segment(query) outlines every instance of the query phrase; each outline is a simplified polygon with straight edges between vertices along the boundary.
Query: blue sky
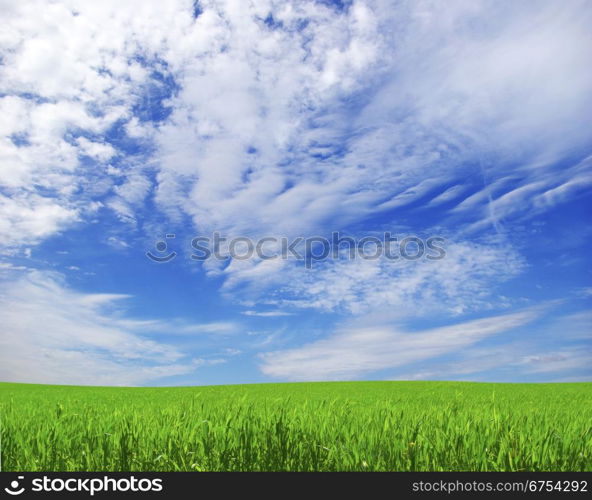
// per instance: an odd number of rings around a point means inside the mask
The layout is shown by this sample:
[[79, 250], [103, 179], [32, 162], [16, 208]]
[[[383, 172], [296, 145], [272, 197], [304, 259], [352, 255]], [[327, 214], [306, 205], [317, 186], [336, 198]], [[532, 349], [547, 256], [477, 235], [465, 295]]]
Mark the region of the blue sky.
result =
[[[0, 46], [0, 107], [2, 111], [0, 189], [0, 381], [119, 385], [183, 385], [322, 380], [447, 380], [559, 382], [592, 380], [591, 244], [592, 174], [592, 70], [589, 63], [592, 11], [589, 2], [532, 2], [258, 1], [253, 5], [240, 1], [37, 2], [29, 0], [3, 6]], [[330, 237], [334, 231], [359, 239], [384, 234], [444, 237], [446, 256], [442, 260], [327, 259], [308, 268], [295, 259], [192, 260], [191, 238], [216, 232], [226, 237]], [[166, 264], [150, 261], [145, 252], [166, 256], [172, 250], [178, 255]], [[157, 242], [167, 241], [167, 250], [158, 253]]]

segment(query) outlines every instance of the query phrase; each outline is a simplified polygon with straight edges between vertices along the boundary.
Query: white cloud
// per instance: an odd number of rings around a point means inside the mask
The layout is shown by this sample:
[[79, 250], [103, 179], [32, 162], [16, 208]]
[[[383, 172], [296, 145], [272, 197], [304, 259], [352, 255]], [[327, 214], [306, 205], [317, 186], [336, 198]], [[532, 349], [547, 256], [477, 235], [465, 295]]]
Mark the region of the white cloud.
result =
[[522, 221], [552, 209], [558, 205], [567, 201], [576, 199], [585, 194], [592, 184], [592, 157], [588, 156], [578, 162], [562, 167], [559, 171], [535, 172], [526, 176], [518, 187], [510, 188], [512, 177], [503, 178], [462, 200], [452, 211], [457, 213], [470, 212], [477, 214], [479, 220], [468, 227], [468, 231], [479, 229], [496, 224], [501, 220], [514, 218], [516, 220]]
[[214, 322], [198, 324], [194, 324], [182, 325], [178, 327], [173, 327], [173, 333], [178, 334], [193, 334], [197, 333], [218, 334], [229, 334], [238, 332], [240, 327], [236, 323], [220, 321], [222, 322]]
[[114, 294], [83, 294], [65, 287], [58, 276], [34, 271], [14, 280], [4, 281], [0, 298], [0, 321], [3, 326], [0, 341], [0, 379], [6, 381], [65, 384], [110, 385], [138, 385], [164, 377], [190, 373], [205, 363], [191, 361], [177, 348], [145, 338], [136, 332], [144, 329], [146, 322], [126, 318], [111, 310], [126, 296]]
[[[504, 155], [522, 155], [526, 150], [537, 151], [541, 158], [564, 153], [577, 145], [587, 141], [580, 127], [587, 119], [584, 112], [592, 103], [586, 90], [592, 82], [592, 72], [586, 63], [588, 46], [591, 38], [587, 25], [592, 14], [586, 2], [563, 4], [543, 1], [534, 12], [530, 5], [513, 2], [457, 2], [442, 4], [428, 1], [408, 3], [408, 17], [397, 25], [398, 46], [393, 55], [395, 67], [399, 70], [368, 110], [378, 122], [400, 107], [410, 110], [415, 124], [436, 129], [446, 127], [450, 133], [479, 143], [491, 152], [491, 146]], [[402, 16], [400, 12], [392, 11], [393, 20]], [[574, 133], [566, 135], [567, 129]]]
[[247, 316], [266, 317], [276, 317], [291, 316], [294, 314], [289, 312], [283, 311], [261, 311], [247, 310], [242, 313]]
[[330, 380], [353, 379], [372, 372], [404, 366], [411, 363], [459, 351], [486, 338], [526, 324], [534, 320], [539, 315], [535, 309], [511, 314], [470, 321], [454, 325], [415, 332], [405, 331], [390, 327], [370, 327], [341, 330], [329, 337], [297, 348], [263, 354], [261, 369], [266, 375], [289, 380]]
[[[107, 132], [115, 123], [131, 119], [135, 104], [149, 86], [150, 73], [140, 61], [141, 56], [150, 59], [163, 50], [169, 26], [185, 19], [185, 25], [190, 24], [190, 17], [177, 14], [189, 9], [189, 3], [132, 2], [123, 6], [116, 2], [89, 3], [67, 2], [47, 2], [31, 1], [3, 4], [2, 13], [3, 34], [0, 38], [0, 50], [2, 57], [0, 110], [4, 116], [0, 144], [0, 157], [5, 167], [0, 175], [0, 185], [8, 189], [9, 199], [18, 201], [3, 203], [1, 217], [5, 222], [3, 232], [12, 236], [3, 239], [2, 244], [9, 247], [38, 242], [88, 215], [86, 207], [113, 187], [107, 163], [121, 152], [108, 140]], [[138, 198], [138, 183], [133, 186], [118, 188], [122, 203], [131, 203]], [[139, 136], [137, 120], [130, 125], [133, 136]], [[17, 211], [23, 215], [12, 216]]]
[[[518, 380], [544, 382], [577, 381], [592, 380], [592, 353], [589, 342], [592, 338], [592, 315], [588, 310], [560, 315], [541, 321], [525, 335], [507, 335], [485, 346], [475, 345], [450, 354], [445, 360], [438, 362], [431, 360], [420, 361], [412, 370], [400, 371], [391, 379], [404, 380], [474, 380], [503, 382]], [[546, 303], [541, 312], [547, 307], [566, 305], [561, 301]]]
[[9, 246], [19, 244], [33, 243], [40, 239], [57, 232], [63, 228], [79, 219], [79, 211], [73, 207], [65, 207], [53, 200], [30, 193], [24, 193], [17, 196], [8, 197], [0, 194], [0, 239], [3, 246]]
[[[447, 241], [443, 246], [447, 255], [441, 260], [431, 261], [424, 258], [416, 261], [402, 260], [390, 260], [385, 257], [373, 260], [362, 259], [358, 256], [353, 260], [341, 259], [315, 262], [310, 270], [305, 269], [302, 262], [271, 260], [256, 262], [233, 262], [224, 272], [229, 276], [225, 289], [237, 288], [243, 292], [248, 291], [257, 296], [260, 303], [286, 307], [310, 308], [328, 311], [344, 312], [357, 315], [379, 310], [390, 310], [392, 317], [417, 316], [437, 313], [457, 315], [483, 308], [508, 305], [503, 297], [493, 295], [492, 281], [498, 283], [516, 276], [524, 267], [524, 260], [508, 245]], [[281, 291], [281, 295], [268, 292], [275, 289]]]
[[83, 154], [101, 162], [105, 162], [111, 159], [116, 154], [116, 150], [108, 143], [90, 141], [83, 137], [78, 137], [76, 141], [79, 147], [80, 154]]
[[[185, 61], [178, 83], [183, 87], [173, 101], [173, 114], [156, 135], [161, 161], [157, 199], [163, 207], [182, 207], [201, 228], [214, 228], [228, 232], [309, 231], [331, 212], [338, 212], [333, 203], [343, 199], [346, 186], [342, 177], [337, 185], [331, 186], [314, 179], [317, 168], [312, 159], [302, 155], [307, 150], [314, 150], [324, 138], [311, 136], [308, 122], [318, 116], [320, 110], [337, 103], [340, 97], [361, 88], [370, 69], [378, 67], [380, 40], [376, 35], [377, 15], [360, 1], [346, 14], [337, 16], [332, 9], [313, 2], [271, 3], [250, 6], [220, 1], [211, 11], [204, 4], [204, 14], [196, 20], [195, 29], [204, 43], [197, 46], [194, 57]], [[282, 28], [272, 29], [262, 21], [269, 14]], [[296, 184], [292, 190], [285, 192], [286, 184], [292, 181]], [[340, 139], [328, 129], [329, 140]], [[286, 163], [283, 169], [277, 163]]]
[[592, 373], [589, 372], [592, 365], [592, 352], [588, 349], [584, 348], [582, 349], [561, 349], [556, 351], [533, 354], [526, 356], [522, 359], [521, 363], [526, 369], [526, 373], [554, 373], [566, 371], [581, 370], [586, 370], [588, 373], [588, 377], [592, 378]]
[[459, 197], [466, 188], [460, 185], [456, 185], [447, 189], [432, 199], [429, 203], [430, 206], [438, 205], [444, 203], [448, 202], [455, 199], [455, 198]]
[[427, 360], [422, 367], [413, 371], [400, 373], [391, 380], [465, 380], [502, 382], [520, 380], [531, 380], [543, 382], [580, 381], [592, 380], [592, 356], [588, 345], [582, 344], [574, 348], [545, 349], [539, 345], [541, 339], [534, 339], [529, 343], [517, 341], [480, 349], [476, 348], [464, 349], [459, 357], [457, 352], [452, 359], [444, 363], [434, 363]]
[[106, 241], [111, 247], [118, 249], [124, 249], [129, 248], [129, 244], [124, 240], [115, 236], [109, 236]]

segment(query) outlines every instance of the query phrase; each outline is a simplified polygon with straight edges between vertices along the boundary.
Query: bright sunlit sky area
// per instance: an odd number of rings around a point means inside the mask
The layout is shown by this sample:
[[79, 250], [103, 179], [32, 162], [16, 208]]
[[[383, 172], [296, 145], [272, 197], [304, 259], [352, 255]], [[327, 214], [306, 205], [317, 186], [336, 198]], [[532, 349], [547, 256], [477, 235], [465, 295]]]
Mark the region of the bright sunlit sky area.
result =
[[[591, 247], [592, 241], [592, 5], [589, 1], [257, 0], [17, 1], [0, 1], [0, 158], [0, 381], [103, 385], [189, 385], [328, 380], [459, 380], [513, 382], [592, 381]], [[443, 259], [329, 258], [307, 265], [299, 259], [193, 259], [192, 238], [219, 233], [227, 238], [330, 237], [334, 231], [358, 240], [367, 236], [442, 237]], [[168, 262], [154, 262], [146, 253], [164, 257], [175, 254]]]

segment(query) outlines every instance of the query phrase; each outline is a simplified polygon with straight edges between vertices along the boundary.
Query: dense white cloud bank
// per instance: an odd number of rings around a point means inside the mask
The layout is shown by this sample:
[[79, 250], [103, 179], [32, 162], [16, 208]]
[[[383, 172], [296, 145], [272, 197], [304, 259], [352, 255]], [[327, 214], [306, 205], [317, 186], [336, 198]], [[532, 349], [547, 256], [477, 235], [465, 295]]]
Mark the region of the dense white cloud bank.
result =
[[[197, 227], [244, 233], [263, 232], [306, 233], [366, 217], [369, 213], [402, 207], [424, 196], [457, 198], [458, 209], [483, 210], [478, 222], [489, 219], [488, 196], [494, 196], [497, 212], [504, 216], [511, 188], [514, 211], [538, 195], [537, 207], [560, 201], [560, 193], [586, 183], [590, 170], [568, 166], [559, 179], [548, 173], [556, 161], [576, 152], [586, 140], [592, 73], [586, 63], [590, 15], [583, 3], [543, 2], [535, 15], [523, 3], [457, 2], [419, 2], [401, 3], [356, 1], [344, 11], [312, 1], [246, 3], [235, 1], [200, 2], [200, 16], [193, 18], [193, 2], [7, 2], [3, 11], [2, 64], [3, 165], [0, 181], [8, 194], [3, 200], [6, 243], [33, 242], [85, 217], [89, 199], [105, 203], [129, 220], [146, 197], [154, 197], [164, 212], [190, 214]], [[118, 154], [126, 156], [120, 144], [110, 144], [109, 128], [121, 123], [130, 139], [145, 140], [156, 146], [149, 165], [127, 157], [113, 166]], [[469, 161], [483, 164], [483, 196], [461, 192]], [[154, 107], [171, 109], [164, 121], [154, 114]], [[37, 213], [46, 229], [38, 231]], [[146, 171], [154, 168], [154, 183]]]

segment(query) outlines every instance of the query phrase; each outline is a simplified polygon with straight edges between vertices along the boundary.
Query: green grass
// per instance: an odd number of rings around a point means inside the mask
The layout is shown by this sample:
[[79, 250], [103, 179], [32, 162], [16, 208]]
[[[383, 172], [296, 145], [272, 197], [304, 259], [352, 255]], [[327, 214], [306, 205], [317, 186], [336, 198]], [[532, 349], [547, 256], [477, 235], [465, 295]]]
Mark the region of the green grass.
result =
[[430, 382], [354, 382], [336, 383], [278, 384], [181, 388], [109, 388], [0, 384], [1, 448], [2, 470], [25, 471], [235, 471], [407, 471], [411, 470], [456, 471], [460, 470], [483, 471], [592, 471], [592, 384], [489, 384]]

